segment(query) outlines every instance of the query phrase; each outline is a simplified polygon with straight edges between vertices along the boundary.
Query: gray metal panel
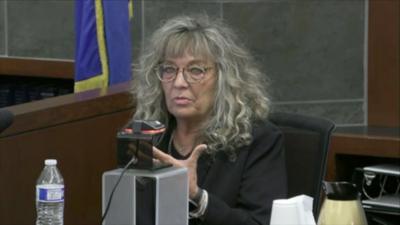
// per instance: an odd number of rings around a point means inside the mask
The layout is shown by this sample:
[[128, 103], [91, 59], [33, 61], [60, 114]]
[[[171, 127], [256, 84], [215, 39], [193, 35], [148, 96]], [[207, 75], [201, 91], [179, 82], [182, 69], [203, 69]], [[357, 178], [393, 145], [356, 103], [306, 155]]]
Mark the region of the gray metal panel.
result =
[[[156, 184], [155, 213], [155, 225], [188, 225], [188, 187], [187, 168], [170, 167], [154, 171], [146, 170], [130, 169], [126, 171], [114, 194], [112, 202], [107, 216], [102, 225], [136, 225], [136, 193], [135, 181], [136, 177], [146, 177], [155, 179]], [[103, 174], [103, 184], [102, 207], [104, 212], [112, 190], [123, 169], [115, 169], [117, 170], [108, 171]]]
[[180, 224], [184, 225], [188, 224], [188, 183], [187, 176], [185, 171], [182, 172], [181, 172], [169, 177], [160, 177], [156, 183], [156, 220], [156, 225], [161, 225]]
[[[125, 173], [120, 182], [114, 193], [113, 197], [107, 216], [103, 222], [103, 225], [135, 225], [136, 217], [135, 212], [135, 206], [136, 200], [135, 191], [135, 175], [129, 173]], [[108, 202], [110, 194], [118, 179], [121, 172], [121, 170], [117, 171], [113, 170], [115, 171], [110, 171], [103, 174], [102, 203], [102, 214], [104, 214], [105, 209]]]

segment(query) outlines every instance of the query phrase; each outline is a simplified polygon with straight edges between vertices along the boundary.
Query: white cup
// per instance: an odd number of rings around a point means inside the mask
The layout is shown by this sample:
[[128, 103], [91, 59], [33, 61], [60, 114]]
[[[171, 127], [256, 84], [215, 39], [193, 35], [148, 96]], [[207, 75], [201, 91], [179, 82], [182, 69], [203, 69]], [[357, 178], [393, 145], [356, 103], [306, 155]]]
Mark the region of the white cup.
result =
[[304, 195], [300, 195], [293, 198], [287, 199], [278, 199], [273, 201], [271, 216], [270, 225], [314, 225], [315, 223], [312, 212], [312, 198]]

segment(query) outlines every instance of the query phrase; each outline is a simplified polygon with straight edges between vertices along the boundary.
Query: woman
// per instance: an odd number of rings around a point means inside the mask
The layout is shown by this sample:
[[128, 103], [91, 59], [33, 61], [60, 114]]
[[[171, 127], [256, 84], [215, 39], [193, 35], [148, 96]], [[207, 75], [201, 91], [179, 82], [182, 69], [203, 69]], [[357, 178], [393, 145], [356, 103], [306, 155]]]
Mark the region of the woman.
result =
[[272, 199], [286, 198], [286, 174], [281, 132], [266, 120], [269, 109], [269, 102], [265, 92], [266, 86], [265, 77], [254, 64], [249, 52], [245, 49], [230, 28], [218, 21], [204, 17], [196, 17], [181, 16], [169, 20], [154, 33], [142, 56], [135, 72], [134, 96], [137, 100], [137, 110], [133, 118], [140, 119], [158, 120], [167, 125], [167, 131], [162, 141], [153, 151], [155, 158], [162, 162], [188, 168], [189, 188], [189, 198], [194, 207], [190, 212], [190, 224], [268, 224], [271, 211]]

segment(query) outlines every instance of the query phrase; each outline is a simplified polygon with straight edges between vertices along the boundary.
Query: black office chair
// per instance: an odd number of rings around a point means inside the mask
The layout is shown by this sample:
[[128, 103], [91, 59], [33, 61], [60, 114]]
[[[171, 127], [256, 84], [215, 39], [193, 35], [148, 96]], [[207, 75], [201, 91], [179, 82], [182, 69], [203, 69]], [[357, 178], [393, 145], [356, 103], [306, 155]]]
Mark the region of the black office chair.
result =
[[270, 121], [279, 127], [282, 131], [284, 135], [284, 141], [286, 162], [288, 181], [288, 197], [292, 197], [301, 194], [305, 194], [314, 198], [313, 205], [313, 211], [316, 219], [320, 208], [320, 200], [322, 184], [325, 175], [326, 169], [327, 154], [330, 140], [330, 135], [335, 127], [334, 123], [329, 120], [322, 118], [291, 113], [276, 112], [270, 114]]

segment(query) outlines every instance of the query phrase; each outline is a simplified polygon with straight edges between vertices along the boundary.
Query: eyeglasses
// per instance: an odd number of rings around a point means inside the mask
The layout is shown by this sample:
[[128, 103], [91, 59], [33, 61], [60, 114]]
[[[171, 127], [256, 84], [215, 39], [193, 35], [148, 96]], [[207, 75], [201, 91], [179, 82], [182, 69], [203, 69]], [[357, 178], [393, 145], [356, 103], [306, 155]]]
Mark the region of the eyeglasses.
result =
[[[184, 78], [186, 82], [191, 83], [197, 83], [204, 79], [208, 70], [212, 69], [212, 67], [205, 67], [194, 65], [182, 68], [182, 73]], [[161, 82], [170, 82], [176, 79], [177, 76], [180, 70], [180, 68], [172, 65], [160, 65], [158, 68], [157, 75]]]

